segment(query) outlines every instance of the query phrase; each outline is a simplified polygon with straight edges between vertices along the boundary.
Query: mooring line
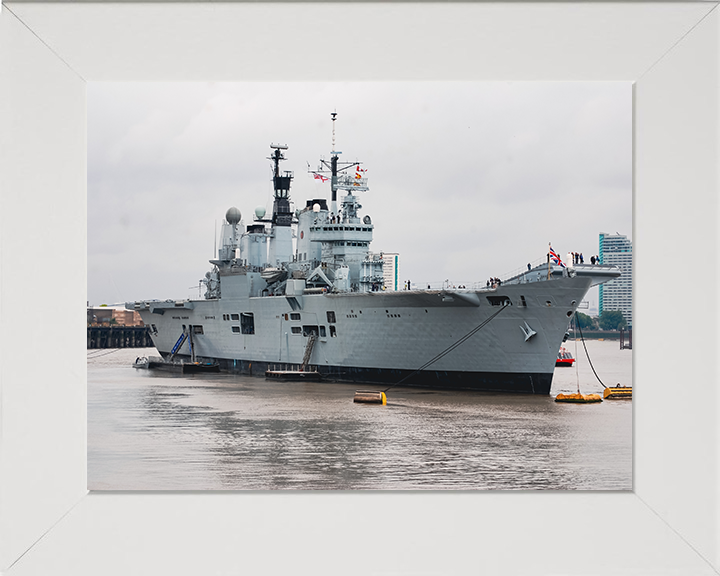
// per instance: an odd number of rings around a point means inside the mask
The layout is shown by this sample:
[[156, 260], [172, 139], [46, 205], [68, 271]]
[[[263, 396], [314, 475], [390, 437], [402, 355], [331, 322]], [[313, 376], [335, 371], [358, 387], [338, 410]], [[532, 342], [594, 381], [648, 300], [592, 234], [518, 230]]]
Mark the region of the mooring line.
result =
[[577, 315], [576, 313], [574, 320], [575, 320], [575, 325], [579, 331], [585, 352], [593, 372], [600, 383], [604, 388], [608, 388], [600, 379], [595, 370], [586, 347], [584, 339]]
[[93, 359], [101, 357], [118, 351], [122, 349], [118, 348], [117, 349], [113, 349], [107, 352], [100, 354], [96, 354], [91, 356], [89, 355], [88, 354], [87, 359]]

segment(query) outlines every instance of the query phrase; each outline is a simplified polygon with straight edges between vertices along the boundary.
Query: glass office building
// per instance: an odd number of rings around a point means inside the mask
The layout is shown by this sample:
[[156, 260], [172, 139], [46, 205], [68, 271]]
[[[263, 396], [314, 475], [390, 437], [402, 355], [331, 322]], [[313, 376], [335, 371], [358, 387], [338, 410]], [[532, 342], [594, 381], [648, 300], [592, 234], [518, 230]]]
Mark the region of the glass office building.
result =
[[599, 311], [600, 315], [604, 310], [613, 311], [621, 311], [628, 326], [632, 326], [632, 243], [625, 235], [601, 233], [599, 237], [599, 258], [601, 264], [614, 265], [619, 267], [622, 275], [618, 278], [599, 285]]
[[384, 285], [386, 290], [399, 290], [399, 253], [391, 253], [385, 252], [382, 253], [383, 259], [383, 271]]

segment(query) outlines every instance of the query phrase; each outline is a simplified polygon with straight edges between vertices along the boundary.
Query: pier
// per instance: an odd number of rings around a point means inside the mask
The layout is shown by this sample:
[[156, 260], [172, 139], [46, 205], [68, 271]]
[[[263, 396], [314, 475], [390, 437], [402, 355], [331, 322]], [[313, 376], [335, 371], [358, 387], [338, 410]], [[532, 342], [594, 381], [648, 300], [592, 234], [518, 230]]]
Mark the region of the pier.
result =
[[149, 330], [147, 326], [87, 326], [87, 349], [112, 348], [141, 348], [154, 346], [149, 334]]
[[626, 330], [622, 328], [620, 330], [620, 350], [627, 349], [632, 349], [632, 327]]
[[[627, 329], [625, 329], [624, 334], [619, 330], [608, 330], [586, 329], [582, 329], [582, 336], [587, 340], [620, 340], [624, 338], [626, 347], [627, 347], [629, 334]], [[572, 329], [570, 332], [572, 338]]]

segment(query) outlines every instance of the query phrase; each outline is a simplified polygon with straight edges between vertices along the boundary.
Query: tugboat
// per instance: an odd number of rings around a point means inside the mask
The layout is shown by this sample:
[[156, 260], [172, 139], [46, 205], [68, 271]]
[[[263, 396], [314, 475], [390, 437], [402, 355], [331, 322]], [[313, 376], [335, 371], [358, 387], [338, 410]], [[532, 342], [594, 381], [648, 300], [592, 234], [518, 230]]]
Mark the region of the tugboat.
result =
[[440, 389], [465, 389], [549, 395], [555, 363], [569, 320], [591, 286], [620, 276], [618, 267], [594, 266], [591, 273], [576, 273], [548, 254], [547, 262], [492, 286], [481, 283], [461, 288], [389, 290], [383, 279], [384, 253], [370, 250], [375, 225], [369, 215], [361, 216], [360, 194], [368, 191], [367, 171], [360, 162], [343, 162], [335, 146], [336, 113], [332, 113], [332, 147], [329, 160], [324, 160], [307, 175], [330, 185], [330, 200], [315, 197], [293, 211], [289, 192], [294, 173], [280, 170], [288, 146], [270, 144], [274, 201], [271, 216], [260, 206], [246, 223], [237, 207], [227, 210], [218, 252], [202, 282], [206, 288], [203, 300], [146, 300], [126, 303], [126, 308], [138, 311], [151, 333], [154, 345], [166, 360], [189, 355], [177, 345], [180, 333], [193, 335], [192, 352], [230, 372], [273, 377], [279, 365], [285, 373], [307, 367], [324, 381], [422, 387]]

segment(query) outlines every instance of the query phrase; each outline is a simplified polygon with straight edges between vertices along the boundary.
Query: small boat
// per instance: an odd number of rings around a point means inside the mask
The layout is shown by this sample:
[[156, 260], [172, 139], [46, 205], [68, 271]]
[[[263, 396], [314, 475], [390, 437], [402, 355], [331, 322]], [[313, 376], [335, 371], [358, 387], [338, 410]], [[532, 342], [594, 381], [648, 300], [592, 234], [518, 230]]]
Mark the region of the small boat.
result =
[[172, 362], [156, 356], [137, 358], [132, 367], [139, 369], [160, 370], [175, 372], [182, 372], [182, 364], [178, 362]]
[[183, 373], [190, 373], [211, 372], [215, 373], [220, 371], [219, 363], [210, 361], [202, 362], [197, 362], [184, 362], [181, 364]]
[[148, 369], [150, 366], [150, 362], [149, 358], [145, 357], [137, 357], [133, 365], [134, 368], [141, 369]]
[[571, 353], [563, 347], [561, 347], [558, 353], [555, 366], [558, 367], [571, 367], [575, 361]]
[[150, 357], [137, 358], [133, 366], [134, 368], [141, 369], [159, 370], [184, 373], [215, 372], [220, 372], [219, 363], [210, 361], [180, 362], [175, 362], [164, 359], [160, 357]]

